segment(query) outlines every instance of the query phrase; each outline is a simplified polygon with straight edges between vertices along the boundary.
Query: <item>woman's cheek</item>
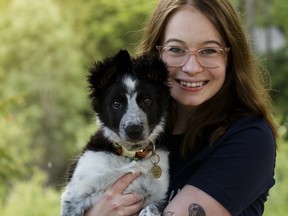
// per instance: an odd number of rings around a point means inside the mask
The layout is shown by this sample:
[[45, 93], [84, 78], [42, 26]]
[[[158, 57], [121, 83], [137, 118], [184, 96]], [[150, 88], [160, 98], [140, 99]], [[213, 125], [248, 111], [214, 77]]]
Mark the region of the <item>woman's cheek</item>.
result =
[[176, 72], [174, 69], [174, 72], [171, 68], [170, 70], [167, 71], [169, 71], [168, 84], [170, 87], [173, 87], [173, 85], [175, 82], [175, 78], [174, 77], [176, 76], [174, 76]]

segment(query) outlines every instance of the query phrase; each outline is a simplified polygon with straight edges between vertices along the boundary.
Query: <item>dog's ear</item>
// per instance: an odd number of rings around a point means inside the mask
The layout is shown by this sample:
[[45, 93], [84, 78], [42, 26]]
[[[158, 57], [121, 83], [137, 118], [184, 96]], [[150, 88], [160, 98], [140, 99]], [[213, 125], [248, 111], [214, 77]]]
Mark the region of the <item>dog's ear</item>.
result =
[[92, 91], [98, 89], [100, 89], [112, 83], [116, 78], [118, 76], [130, 70], [131, 66], [131, 59], [130, 55], [127, 50], [120, 50], [117, 54], [111, 57], [109, 57], [101, 61], [95, 62], [93, 64], [89, 71], [88, 77], [88, 81], [90, 88]]
[[90, 93], [89, 96], [91, 100], [92, 107], [95, 112], [99, 111], [100, 101], [105, 93], [104, 88], [105, 88], [113, 84], [116, 80], [118, 76], [121, 76], [121, 74], [131, 70], [132, 62], [129, 53], [125, 50], [120, 50], [116, 55], [107, 58], [102, 61], [94, 62], [90, 70], [89, 69], [88, 80]]
[[139, 58], [134, 59], [134, 68], [135, 72], [140, 73], [142, 77], [145, 77], [153, 81], [166, 83], [168, 79], [168, 72], [166, 64], [160, 59], [158, 55], [154, 54], [144, 54], [144, 55], [137, 57]]
[[165, 83], [168, 79], [168, 72], [167, 65], [160, 59], [158, 55], [153, 55], [151, 58], [151, 70], [148, 70], [148, 76], [149, 78], [158, 82], [163, 82]]

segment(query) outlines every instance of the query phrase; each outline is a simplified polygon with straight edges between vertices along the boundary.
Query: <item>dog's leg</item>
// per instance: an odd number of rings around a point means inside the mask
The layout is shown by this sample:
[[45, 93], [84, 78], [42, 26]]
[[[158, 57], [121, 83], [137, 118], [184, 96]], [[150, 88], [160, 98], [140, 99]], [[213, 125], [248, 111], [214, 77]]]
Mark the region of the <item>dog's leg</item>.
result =
[[85, 211], [86, 210], [95, 204], [99, 198], [101, 194], [101, 192], [96, 192], [95, 190], [91, 189], [90, 191], [85, 194], [79, 195], [69, 191], [65, 191], [62, 195], [61, 200], [61, 216], [83, 216]]
[[84, 208], [83, 204], [79, 205], [79, 203], [75, 202], [76, 201], [72, 199], [70, 200], [65, 200], [67, 201], [62, 200], [61, 211], [61, 216], [83, 216], [84, 214]]
[[161, 216], [161, 213], [159, 209], [155, 203], [151, 203], [153, 204], [150, 204], [143, 209], [142, 210], [139, 215], [140, 216]]

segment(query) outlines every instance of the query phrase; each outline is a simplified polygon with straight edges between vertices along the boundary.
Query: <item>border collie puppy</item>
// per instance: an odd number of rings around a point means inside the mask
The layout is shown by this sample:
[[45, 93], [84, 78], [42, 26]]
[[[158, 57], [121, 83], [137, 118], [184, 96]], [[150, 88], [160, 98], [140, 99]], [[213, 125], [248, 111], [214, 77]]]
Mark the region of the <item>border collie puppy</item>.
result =
[[68, 183], [61, 199], [61, 216], [83, 216], [85, 211], [96, 203], [104, 192], [119, 178], [129, 172], [142, 174], [127, 187], [123, 194], [138, 193], [144, 196], [144, 207], [139, 216], [160, 216], [165, 203], [169, 180], [168, 159], [168, 152], [161, 146], [159, 141], [164, 131], [170, 91], [167, 82], [168, 73], [165, 65], [157, 56], [147, 55], [131, 58], [127, 50], [122, 50], [114, 56], [95, 63], [91, 69], [88, 78], [90, 89], [90, 95], [92, 107], [97, 116], [99, 130], [93, 135], [81, 154], [68, 170]]

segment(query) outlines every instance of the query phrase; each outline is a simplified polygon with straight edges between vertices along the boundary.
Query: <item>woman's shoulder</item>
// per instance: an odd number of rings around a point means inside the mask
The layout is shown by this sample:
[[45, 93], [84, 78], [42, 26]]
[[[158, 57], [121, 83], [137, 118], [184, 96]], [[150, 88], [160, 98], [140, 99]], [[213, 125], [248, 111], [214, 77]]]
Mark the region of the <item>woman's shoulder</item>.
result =
[[272, 129], [263, 117], [258, 117], [255, 116], [251, 117], [243, 117], [238, 119], [234, 121], [228, 129], [216, 143], [226, 145], [224, 144], [235, 145], [240, 145], [240, 143], [242, 147], [248, 147], [251, 149], [255, 148], [255, 150], [259, 148], [275, 149], [275, 138], [273, 134]]
[[237, 118], [233, 121], [232, 122], [232, 126], [237, 125], [248, 125], [246, 124], [250, 125], [252, 124], [255, 125], [261, 125], [265, 126], [264, 125], [268, 126], [268, 124], [264, 118], [265, 117], [257, 116], [242, 116]]
[[214, 143], [205, 149], [207, 152], [201, 163], [191, 177], [188, 183], [200, 189], [213, 197], [224, 205], [231, 212], [239, 212], [245, 206], [249, 212], [256, 205], [263, 205], [263, 199], [266, 199], [267, 192], [274, 184], [274, 172], [276, 152], [275, 140], [271, 129], [265, 119], [260, 117], [244, 117], [235, 120], [224, 134]]
[[237, 133], [244, 133], [242, 132], [250, 133], [248, 132], [253, 133], [250, 135], [255, 135], [259, 133], [263, 133], [269, 135], [269, 136], [273, 136], [272, 130], [271, 128], [263, 117], [251, 116], [247, 117], [245, 117], [239, 118], [233, 121], [231, 125], [228, 129], [225, 134], [227, 136]]

